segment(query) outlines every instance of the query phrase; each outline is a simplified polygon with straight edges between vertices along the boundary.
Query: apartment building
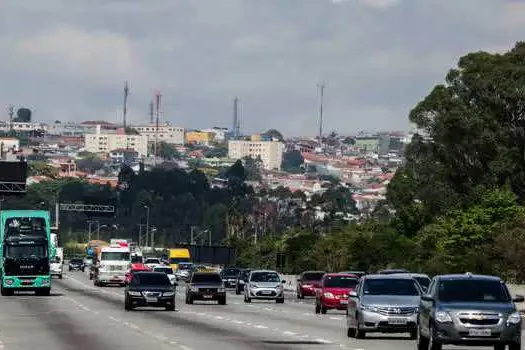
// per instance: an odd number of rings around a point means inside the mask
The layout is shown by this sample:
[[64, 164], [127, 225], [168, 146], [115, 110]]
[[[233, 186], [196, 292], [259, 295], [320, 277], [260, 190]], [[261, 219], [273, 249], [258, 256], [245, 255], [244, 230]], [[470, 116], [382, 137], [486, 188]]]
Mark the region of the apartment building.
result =
[[188, 131], [185, 136], [186, 140], [186, 144], [195, 144], [208, 145], [214, 141], [215, 141], [215, 133], [213, 132], [201, 131]]
[[157, 135], [158, 142], [164, 142], [175, 145], [184, 145], [185, 139], [185, 129], [181, 127], [172, 126], [167, 123], [162, 123], [164, 124], [159, 124], [158, 131], [155, 124], [132, 126], [139, 134], [147, 137], [149, 143], [154, 143]]
[[119, 149], [130, 149], [136, 151], [139, 155], [139, 157], [146, 157], [148, 154], [148, 137], [145, 135], [127, 135], [123, 133], [117, 133], [113, 134], [109, 133], [100, 133], [100, 126], [97, 126], [97, 132], [94, 134], [85, 134], [85, 150], [94, 153], [102, 153], [109, 154], [111, 151]]
[[262, 160], [264, 168], [268, 170], [280, 170], [281, 166], [284, 148], [284, 143], [277, 141], [256, 141], [234, 140], [230, 140], [228, 143], [228, 155], [230, 159], [241, 159], [245, 157], [257, 158], [259, 155]]

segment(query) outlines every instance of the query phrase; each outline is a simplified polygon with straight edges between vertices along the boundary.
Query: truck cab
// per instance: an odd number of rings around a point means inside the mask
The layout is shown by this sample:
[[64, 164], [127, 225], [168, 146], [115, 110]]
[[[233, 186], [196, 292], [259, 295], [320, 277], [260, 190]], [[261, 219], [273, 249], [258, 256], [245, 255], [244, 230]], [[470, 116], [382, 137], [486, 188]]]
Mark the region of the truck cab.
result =
[[177, 271], [178, 265], [180, 263], [189, 263], [191, 262], [191, 258], [190, 251], [188, 248], [174, 248], [169, 250], [169, 266], [174, 270], [172, 271]]
[[56, 254], [54, 258], [50, 259], [50, 268], [51, 276], [56, 276], [60, 279], [64, 278], [63, 277], [63, 270], [64, 266], [63, 255], [63, 248], [57, 246], [56, 250]]
[[126, 279], [126, 273], [131, 264], [131, 255], [129, 247], [124, 247], [111, 245], [111, 246], [101, 248], [97, 257], [93, 279], [95, 286], [104, 286], [110, 284], [117, 284], [125, 287]]

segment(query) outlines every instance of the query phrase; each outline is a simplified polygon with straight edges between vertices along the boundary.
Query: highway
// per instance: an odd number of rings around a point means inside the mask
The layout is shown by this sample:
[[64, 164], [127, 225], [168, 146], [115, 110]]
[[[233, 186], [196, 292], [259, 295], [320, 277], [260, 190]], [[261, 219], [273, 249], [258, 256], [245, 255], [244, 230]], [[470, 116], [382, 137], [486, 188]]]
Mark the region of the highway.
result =
[[[367, 335], [366, 339], [359, 340], [346, 337], [343, 312], [330, 311], [325, 315], [315, 315], [312, 299], [298, 300], [290, 293], [283, 305], [274, 302], [254, 301], [250, 304], [245, 304], [241, 296], [229, 293], [226, 306], [197, 302], [193, 305], [185, 305], [184, 300], [184, 285], [179, 285], [177, 293], [177, 310], [173, 312], [156, 309], [140, 309], [128, 312], [123, 309], [123, 287], [95, 287], [84, 272], [70, 272], [61, 280], [53, 279], [52, 295], [47, 297], [19, 294], [9, 297], [0, 297], [0, 350], [25, 350], [33, 348], [42, 350], [147, 349], [162, 350], [166, 349], [185, 350], [309, 349], [330, 350], [338, 349], [357, 350], [396, 350], [415, 349], [415, 341], [408, 340], [408, 335]], [[446, 349], [485, 349], [489, 348], [450, 347]]]

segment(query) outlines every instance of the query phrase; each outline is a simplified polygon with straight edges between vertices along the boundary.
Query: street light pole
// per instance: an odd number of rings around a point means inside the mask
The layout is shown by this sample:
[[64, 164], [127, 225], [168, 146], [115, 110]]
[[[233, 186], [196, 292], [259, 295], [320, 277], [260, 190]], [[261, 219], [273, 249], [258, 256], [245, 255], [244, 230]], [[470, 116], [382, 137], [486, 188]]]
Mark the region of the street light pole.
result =
[[147, 212], [146, 223], [146, 240], [145, 245], [149, 244], [148, 243], [149, 237], [149, 219], [150, 211], [149, 206], [144, 206]]

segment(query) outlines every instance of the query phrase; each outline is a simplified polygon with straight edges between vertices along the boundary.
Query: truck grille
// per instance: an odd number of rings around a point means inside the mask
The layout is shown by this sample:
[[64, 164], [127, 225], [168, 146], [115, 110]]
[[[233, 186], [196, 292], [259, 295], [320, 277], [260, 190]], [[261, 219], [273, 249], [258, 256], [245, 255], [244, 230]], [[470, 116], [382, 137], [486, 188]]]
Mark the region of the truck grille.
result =
[[380, 314], [389, 316], [390, 315], [409, 315], [413, 314], [417, 312], [417, 308], [415, 307], [377, 307], [378, 313]]

